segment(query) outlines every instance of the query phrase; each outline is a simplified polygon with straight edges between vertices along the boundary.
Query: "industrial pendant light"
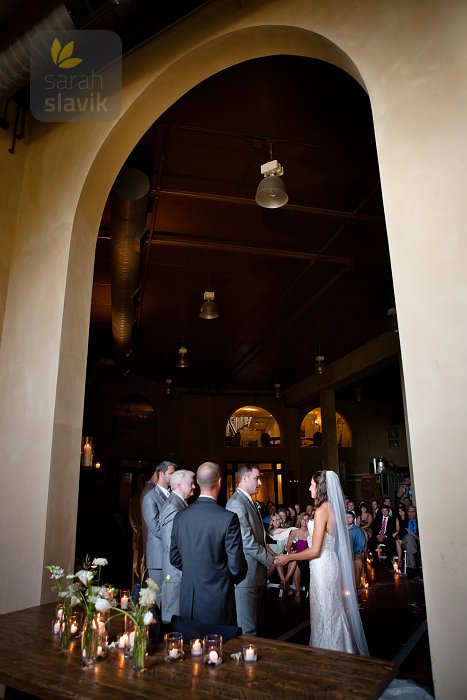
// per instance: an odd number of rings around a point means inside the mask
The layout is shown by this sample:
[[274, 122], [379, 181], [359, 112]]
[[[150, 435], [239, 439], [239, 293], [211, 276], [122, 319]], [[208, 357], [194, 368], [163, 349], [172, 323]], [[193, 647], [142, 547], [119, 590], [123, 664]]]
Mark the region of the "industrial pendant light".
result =
[[289, 199], [283, 181], [279, 178], [284, 174], [284, 169], [278, 161], [272, 159], [272, 143], [270, 143], [270, 161], [262, 165], [260, 170], [263, 177], [258, 186], [255, 198], [256, 203], [263, 208], [279, 208], [285, 205]]
[[219, 314], [217, 307], [214, 301], [215, 293], [211, 289], [211, 279], [209, 275], [208, 282], [208, 289], [204, 293], [203, 301], [201, 306], [199, 316], [203, 319], [209, 320], [213, 319], [218, 318]]
[[324, 356], [320, 355], [317, 355], [315, 359], [314, 372], [316, 374], [321, 375], [325, 373], [326, 369], [326, 367], [324, 363]]
[[189, 366], [189, 363], [187, 357], [187, 349], [184, 345], [184, 342], [182, 337], [182, 344], [179, 349], [178, 353], [178, 357], [176, 365], [179, 368], [185, 368]]

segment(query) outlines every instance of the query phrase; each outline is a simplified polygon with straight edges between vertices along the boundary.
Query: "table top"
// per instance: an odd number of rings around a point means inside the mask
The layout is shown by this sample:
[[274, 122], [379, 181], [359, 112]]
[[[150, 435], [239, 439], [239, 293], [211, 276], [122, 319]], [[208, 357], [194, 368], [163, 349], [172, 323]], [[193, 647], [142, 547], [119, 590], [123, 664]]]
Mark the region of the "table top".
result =
[[[69, 655], [59, 654], [57, 640], [51, 632], [55, 606], [48, 604], [0, 616], [0, 683], [44, 699], [69, 700], [120, 700], [165, 698], [172, 700], [188, 697], [193, 699], [224, 698], [235, 700], [277, 700], [296, 697], [302, 700], [321, 698], [343, 700], [354, 698], [360, 700], [377, 698], [395, 675], [398, 667], [393, 662], [255, 637], [237, 637], [224, 644], [224, 662], [218, 666], [205, 665], [202, 657], [191, 656], [186, 639], [184, 660], [178, 663], [166, 663], [162, 647], [151, 646], [146, 661], [146, 670], [138, 675], [132, 671], [131, 664], [118, 649], [111, 649], [107, 657], [89, 669], [82, 669], [79, 642], [73, 642]], [[258, 650], [258, 659], [255, 664], [235, 660], [229, 655], [241, 650], [245, 643], [254, 643]]]

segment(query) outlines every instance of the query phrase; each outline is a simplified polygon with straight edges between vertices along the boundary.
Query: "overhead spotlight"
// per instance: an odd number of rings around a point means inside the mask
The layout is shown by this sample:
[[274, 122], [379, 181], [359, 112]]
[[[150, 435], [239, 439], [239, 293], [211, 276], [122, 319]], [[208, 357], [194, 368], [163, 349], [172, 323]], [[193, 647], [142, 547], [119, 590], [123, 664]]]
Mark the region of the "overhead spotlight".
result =
[[274, 386], [274, 394], [276, 399], [282, 398], [281, 397], [281, 387], [280, 383], [275, 383]]
[[185, 368], [189, 366], [189, 363], [187, 357], [187, 349], [184, 345], [183, 342], [183, 338], [182, 340], [182, 344], [178, 352], [178, 357], [176, 365], [179, 368]]
[[263, 177], [258, 186], [255, 198], [256, 203], [260, 206], [266, 208], [279, 208], [285, 205], [289, 199], [283, 182], [280, 178], [284, 173], [284, 169], [278, 161], [272, 159], [272, 143], [270, 143], [270, 156], [271, 160], [261, 166], [260, 170]]
[[204, 291], [204, 299], [201, 306], [199, 316], [204, 319], [208, 320], [217, 318], [219, 315], [217, 307], [214, 301], [215, 293], [211, 291]]
[[321, 355], [317, 355], [315, 359], [314, 372], [316, 374], [321, 375], [325, 373], [326, 369], [324, 362], [325, 357]]
[[165, 387], [165, 392], [167, 396], [170, 396], [172, 392], [172, 380], [169, 378], [168, 377], [165, 381], [166, 389]]
[[387, 323], [387, 329], [392, 332], [398, 333], [398, 325], [396, 308], [395, 307], [391, 307], [391, 308], [387, 310], [387, 314], [388, 318]]

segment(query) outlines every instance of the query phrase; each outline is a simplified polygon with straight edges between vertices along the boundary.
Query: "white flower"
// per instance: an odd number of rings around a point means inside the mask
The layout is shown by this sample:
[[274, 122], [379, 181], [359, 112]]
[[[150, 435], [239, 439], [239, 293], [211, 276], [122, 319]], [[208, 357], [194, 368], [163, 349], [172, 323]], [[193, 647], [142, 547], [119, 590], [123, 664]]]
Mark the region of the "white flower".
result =
[[139, 604], [146, 608], [152, 607], [156, 602], [156, 591], [149, 587], [145, 588], [141, 588], [139, 594]]
[[147, 587], [151, 589], [157, 593], [158, 591], [158, 586], [157, 584], [153, 579], [149, 577], [146, 581]]
[[102, 598], [98, 598], [95, 603], [95, 607], [98, 612], [106, 612], [111, 609], [112, 606], [109, 600]]
[[87, 570], [79, 570], [81, 571], [77, 572], [76, 576], [85, 586], [90, 581], [91, 581], [94, 575], [94, 572]]
[[145, 615], [144, 616], [144, 625], [150, 625], [153, 621], [154, 619], [153, 614], [151, 611], [147, 611]]
[[92, 566], [106, 566], [108, 563], [107, 559], [103, 558], [94, 558], [92, 562]]
[[63, 577], [64, 575], [64, 569], [61, 567], [54, 565], [50, 565], [49, 570], [51, 574], [51, 578], [57, 580]]

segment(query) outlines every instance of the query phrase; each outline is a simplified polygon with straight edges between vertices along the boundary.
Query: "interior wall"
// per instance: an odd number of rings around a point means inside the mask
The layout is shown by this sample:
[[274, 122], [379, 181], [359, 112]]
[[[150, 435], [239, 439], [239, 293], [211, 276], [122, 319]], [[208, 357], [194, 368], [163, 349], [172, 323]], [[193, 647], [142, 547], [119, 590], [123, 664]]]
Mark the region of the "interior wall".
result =
[[[37, 603], [41, 597], [42, 565], [53, 559], [65, 564], [70, 560], [75, 509], [93, 250], [101, 209], [114, 178], [130, 150], [151, 123], [184, 92], [204, 78], [239, 61], [276, 52], [325, 58], [362, 77], [372, 102], [398, 313], [414, 474], [416, 481], [422, 539], [430, 544], [423, 553], [430, 640], [437, 698], [462, 698], [466, 676], [463, 648], [467, 647], [467, 632], [459, 614], [466, 602], [467, 551], [461, 538], [464, 529], [462, 440], [467, 382], [464, 355], [467, 295], [464, 267], [467, 243], [464, 232], [467, 206], [465, 195], [467, 140], [464, 120], [467, 104], [465, 28], [467, 7], [461, 0], [390, 4], [382, 0], [260, 1], [243, 6], [223, 0], [213, 3], [133, 53], [125, 61], [122, 117], [116, 124], [36, 126], [28, 150], [20, 195], [12, 210], [17, 242], [10, 270], [0, 361], [3, 395], [10, 399], [0, 418], [4, 460], [0, 509], [2, 520], [2, 581], [0, 605], [2, 612]], [[449, 503], [440, 502], [438, 475], [448, 464]], [[439, 407], [445, 411], [443, 440], [439, 440]], [[438, 527], [439, 521], [450, 522], [450, 535]], [[64, 484], [68, 485], [66, 501], [59, 497]], [[61, 527], [67, 535], [62, 541], [56, 535]]]

